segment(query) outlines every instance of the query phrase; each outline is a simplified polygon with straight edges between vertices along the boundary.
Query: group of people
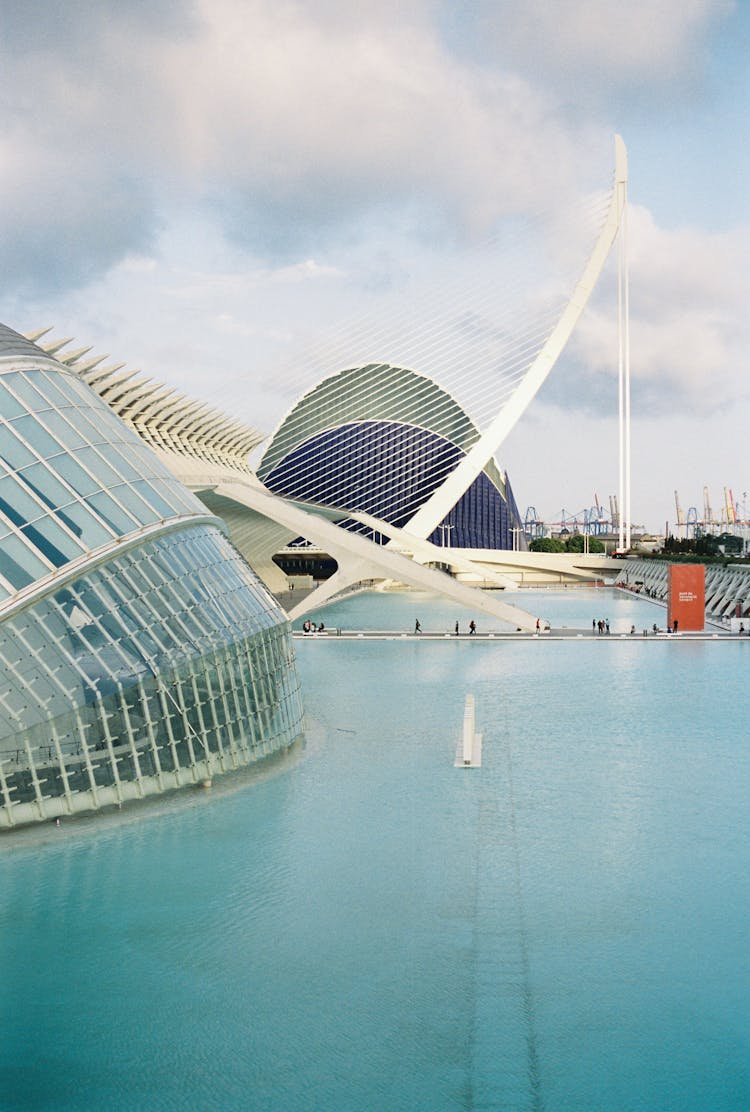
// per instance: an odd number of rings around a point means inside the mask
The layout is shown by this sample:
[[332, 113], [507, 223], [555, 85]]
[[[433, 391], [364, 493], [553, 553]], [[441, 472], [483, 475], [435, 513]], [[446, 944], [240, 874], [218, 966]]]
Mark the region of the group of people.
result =
[[592, 619], [592, 630], [600, 635], [604, 634], [609, 635], [610, 633], [610, 626], [609, 619]]
[[317, 626], [315, 622], [308, 619], [303, 624], [303, 633], [318, 633], [326, 631], [323, 621]]
[[[468, 631], [470, 635], [476, 634], [476, 623], [472, 618], [469, 623]], [[421, 633], [421, 624], [418, 618], [415, 621], [415, 626], [414, 633], [417, 634]], [[454, 631], [457, 637], [460, 633], [459, 621], [456, 619]]]

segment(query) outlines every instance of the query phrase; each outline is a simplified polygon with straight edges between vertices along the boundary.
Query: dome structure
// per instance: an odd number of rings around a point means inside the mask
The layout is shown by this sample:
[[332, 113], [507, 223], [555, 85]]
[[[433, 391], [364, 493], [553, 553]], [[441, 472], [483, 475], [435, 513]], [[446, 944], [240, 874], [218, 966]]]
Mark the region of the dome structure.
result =
[[[408, 531], [408, 522], [442, 485], [479, 439], [479, 431], [454, 398], [427, 376], [383, 363], [351, 368], [325, 378], [298, 401], [276, 431], [258, 466], [258, 476], [270, 491], [324, 512], [345, 527], [373, 535], [373, 527], [357, 522], [351, 515], [362, 514]], [[522, 524], [508, 479], [491, 459], [427, 538], [432, 544], [467, 549], [513, 549], [515, 537], [523, 537]]]
[[0, 702], [0, 827], [45, 820], [203, 782], [289, 746], [301, 735], [302, 710], [288, 622], [282, 610], [227, 538], [225, 524], [181, 484], [134, 431], [73, 371], [27, 339], [0, 324], [0, 665], [6, 680]]

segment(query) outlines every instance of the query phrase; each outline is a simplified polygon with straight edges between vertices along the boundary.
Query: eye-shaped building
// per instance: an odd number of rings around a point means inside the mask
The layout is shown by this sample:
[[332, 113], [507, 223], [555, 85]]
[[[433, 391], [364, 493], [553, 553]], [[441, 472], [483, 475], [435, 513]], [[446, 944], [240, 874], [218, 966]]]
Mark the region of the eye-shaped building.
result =
[[[325, 512], [343, 526], [372, 536], [375, 527], [355, 521], [347, 515], [360, 513], [405, 530], [410, 520], [443, 484], [481, 435], [459, 403], [429, 377], [390, 364], [368, 364], [328, 376], [300, 399], [279, 426], [264, 454], [256, 473], [270, 491]], [[427, 538], [432, 544], [460, 549], [510, 549], [526, 546], [519, 514], [507, 476], [490, 460]]]
[[0, 325], [0, 672], [0, 827], [50, 819], [200, 783], [292, 745], [301, 733], [302, 709], [288, 620], [273, 598], [228, 540], [226, 526], [175, 478], [144, 442], [80, 376], [22, 336]]

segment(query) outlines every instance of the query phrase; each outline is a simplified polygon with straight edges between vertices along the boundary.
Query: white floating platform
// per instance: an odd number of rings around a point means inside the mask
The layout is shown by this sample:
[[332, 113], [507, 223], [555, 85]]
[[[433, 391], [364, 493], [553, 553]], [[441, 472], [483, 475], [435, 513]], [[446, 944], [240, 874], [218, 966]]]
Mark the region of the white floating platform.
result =
[[468, 760], [464, 759], [464, 748], [462, 739], [458, 744], [454, 763], [454, 767], [461, 768], [477, 768], [481, 767], [482, 761], [482, 733], [474, 733], [473, 743]]
[[473, 694], [467, 694], [465, 701], [463, 729], [461, 738], [457, 748], [454, 767], [470, 768], [481, 767], [482, 755], [482, 735], [475, 732], [474, 698]]

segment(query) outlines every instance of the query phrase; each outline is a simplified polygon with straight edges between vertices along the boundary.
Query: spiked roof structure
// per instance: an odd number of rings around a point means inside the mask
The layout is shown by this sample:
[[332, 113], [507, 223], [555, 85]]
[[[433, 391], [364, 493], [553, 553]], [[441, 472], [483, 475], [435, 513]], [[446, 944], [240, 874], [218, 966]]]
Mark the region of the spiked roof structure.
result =
[[243, 472], [249, 472], [247, 460], [253, 449], [265, 439], [264, 434], [240, 422], [231, 419], [217, 410], [146, 376], [139, 369], [127, 370], [125, 362], [107, 363], [108, 354], [90, 356], [91, 346], [65, 350], [73, 341], [73, 337], [43, 339], [53, 330], [49, 327], [26, 334], [26, 339], [75, 373], [102, 397], [118, 416], [129, 425], [152, 447], [193, 457]]

